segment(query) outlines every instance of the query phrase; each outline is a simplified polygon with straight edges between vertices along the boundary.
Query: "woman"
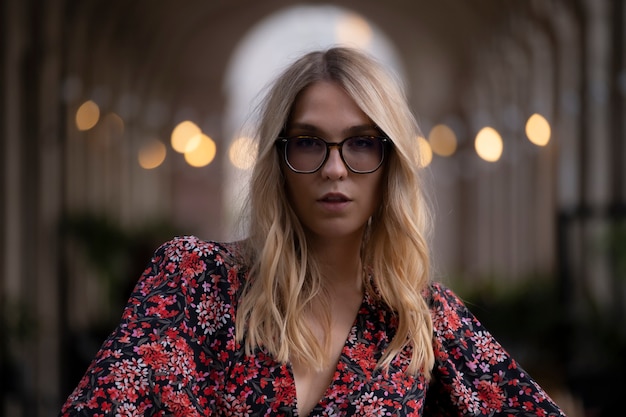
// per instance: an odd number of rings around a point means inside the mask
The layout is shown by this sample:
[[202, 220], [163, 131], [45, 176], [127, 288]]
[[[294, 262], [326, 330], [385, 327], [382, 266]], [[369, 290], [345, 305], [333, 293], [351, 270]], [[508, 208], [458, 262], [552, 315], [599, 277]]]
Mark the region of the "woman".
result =
[[155, 415], [298, 416], [543, 415], [563, 415], [561, 411], [488, 333], [450, 290], [429, 280], [429, 254], [426, 237], [429, 218], [421, 191], [416, 142], [417, 127], [401, 90], [373, 59], [351, 49], [338, 48], [307, 54], [288, 68], [275, 82], [262, 107], [259, 130], [259, 153], [252, 177], [248, 208], [249, 237], [241, 242], [229, 244], [202, 241], [194, 237], [177, 238], [158, 249], [131, 296], [119, 326], [105, 342], [98, 355], [62, 409], [62, 415]]

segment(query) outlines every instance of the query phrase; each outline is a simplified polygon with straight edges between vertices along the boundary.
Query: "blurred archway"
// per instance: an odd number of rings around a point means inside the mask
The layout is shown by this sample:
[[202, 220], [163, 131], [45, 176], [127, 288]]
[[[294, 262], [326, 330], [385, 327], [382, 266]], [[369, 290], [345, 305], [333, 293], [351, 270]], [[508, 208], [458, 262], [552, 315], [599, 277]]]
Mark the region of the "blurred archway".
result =
[[224, 168], [224, 179], [229, 186], [224, 188], [224, 213], [230, 238], [244, 237], [236, 234], [238, 218], [240, 214], [252, 163], [257, 149], [254, 137], [255, 112], [264, 90], [286, 65], [306, 52], [341, 45], [361, 49], [372, 55], [394, 72], [401, 81], [405, 83], [402, 63], [394, 45], [376, 25], [354, 11], [331, 5], [298, 5], [279, 10], [264, 18], [251, 28], [240, 41], [228, 63], [225, 82], [226, 101], [224, 115], [224, 135], [228, 149], [228, 162]]

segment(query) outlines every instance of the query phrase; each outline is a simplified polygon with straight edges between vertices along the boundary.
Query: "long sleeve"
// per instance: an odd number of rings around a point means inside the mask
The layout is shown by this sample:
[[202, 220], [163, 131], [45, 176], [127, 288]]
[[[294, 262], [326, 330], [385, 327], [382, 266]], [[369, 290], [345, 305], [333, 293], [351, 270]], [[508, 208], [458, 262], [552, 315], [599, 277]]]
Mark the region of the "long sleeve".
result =
[[230, 296], [235, 286], [236, 271], [223, 263], [224, 255], [216, 244], [200, 242], [193, 237], [175, 239], [159, 248], [138, 282], [124, 310], [121, 322], [104, 343], [96, 357], [61, 410], [61, 416], [94, 415], [171, 415], [180, 416], [211, 415], [217, 401], [213, 394], [220, 389], [219, 379], [210, 372], [220, 372], [224, 362], [213, 353], [219, 351], [228, 356], [229, 346], [216, 349], [217, 345], [226, 343], [222, 334], [234, 315]]
[[438, 284], [433, 284], [431, 296], [431, 311], [434, 327], [434, 335], [435, 365], [431, 382], [426, 397], [426, 416], [563, 416], [565, 415], [543, 390], [519, 365], [481, 324], [452, 291]]

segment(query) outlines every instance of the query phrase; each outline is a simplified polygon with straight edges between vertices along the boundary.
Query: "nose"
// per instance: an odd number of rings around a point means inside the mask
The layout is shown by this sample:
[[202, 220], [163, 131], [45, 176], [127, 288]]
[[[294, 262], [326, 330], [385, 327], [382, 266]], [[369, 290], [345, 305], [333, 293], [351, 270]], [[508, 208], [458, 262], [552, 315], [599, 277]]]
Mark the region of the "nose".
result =
[[328, 157], [321, 169], [322, 174], [325, 178], [332, 179], [339, 179], [344, 178], [348, 175], [347, 168], [341, 157], [339, 149], [336, 145], [335, 147], [330, 147]]

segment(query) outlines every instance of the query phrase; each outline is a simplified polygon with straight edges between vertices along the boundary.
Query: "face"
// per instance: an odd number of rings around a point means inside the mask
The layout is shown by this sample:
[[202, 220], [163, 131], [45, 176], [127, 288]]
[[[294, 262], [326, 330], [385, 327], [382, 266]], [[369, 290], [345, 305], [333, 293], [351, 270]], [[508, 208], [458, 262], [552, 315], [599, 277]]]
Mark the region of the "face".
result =
[[[291, 205], [310, 237], [316, 239], [335, 239], [344, 238], [360, 240], [368, 220], [381, 203], [383, 167], [372, 173], [366, 174], [353, 173], [346, 166], [341, 158], [338, 148], [332, 147], [327, 159], [319, 170], [310, 174], [295, 173], [283, 163], [282, 167], [286, 181], [286, 190]], [[380, 135], [374, 124], [340, 86], [332, 82], [322, 81], [312, 84], [300, 93], [294, 104], [287, 128], [287, 136], [306, 135], [319, 137], [327, 142], [338, 143], [348, 137], [359, 135]]]

